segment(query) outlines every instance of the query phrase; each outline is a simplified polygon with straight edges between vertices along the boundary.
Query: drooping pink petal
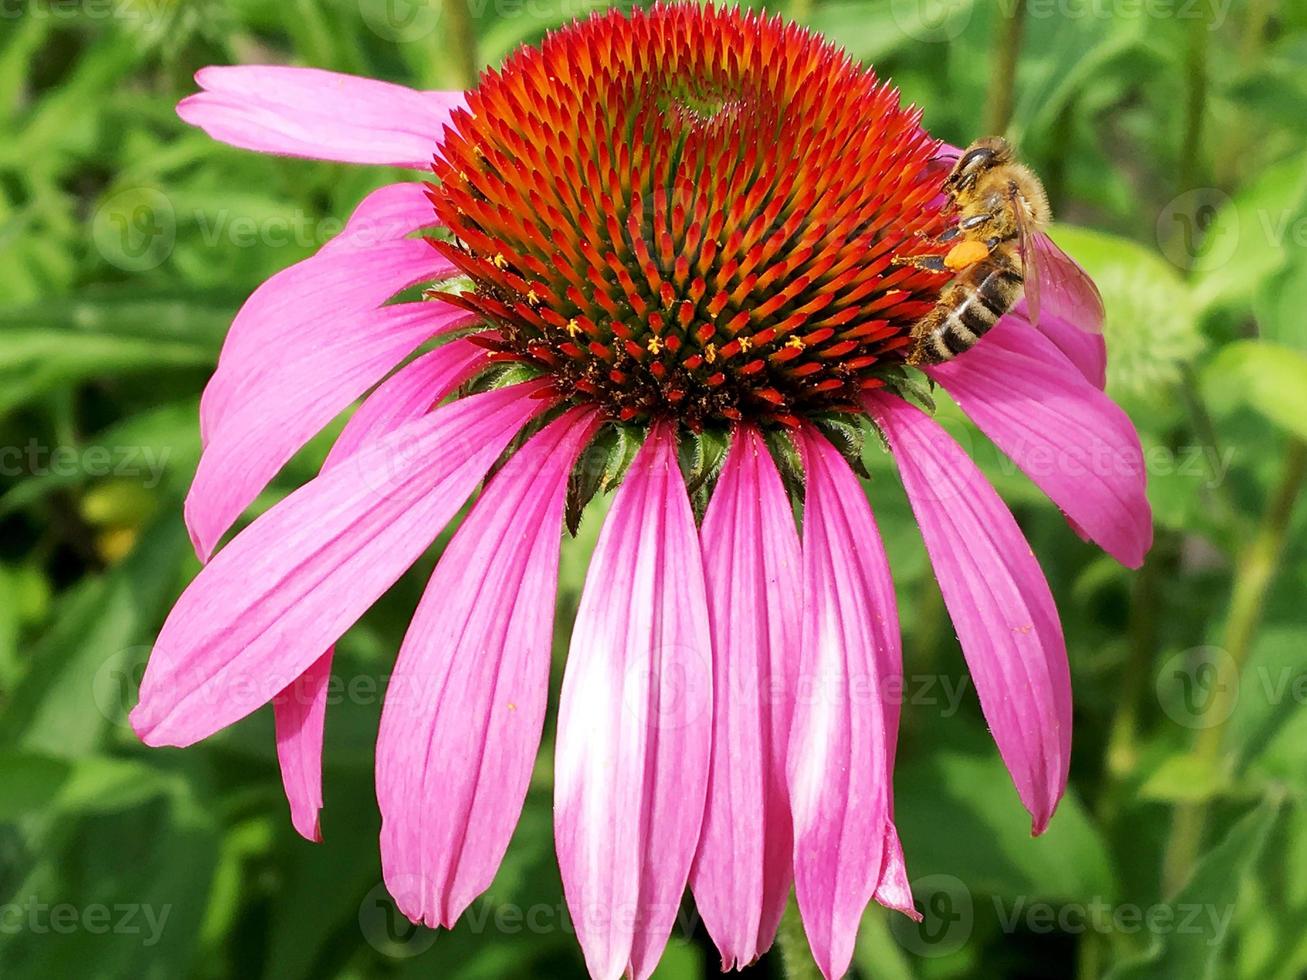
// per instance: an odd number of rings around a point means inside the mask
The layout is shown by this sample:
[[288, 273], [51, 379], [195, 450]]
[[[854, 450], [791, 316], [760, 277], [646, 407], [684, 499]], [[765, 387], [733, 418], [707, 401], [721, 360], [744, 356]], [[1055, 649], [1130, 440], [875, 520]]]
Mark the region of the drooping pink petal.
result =
[[1151, 511], [1145, 494], [1146, 478], [1139, 438], [1128, 417], [1113, 401], [1079, 375], [1046, 338], [1022, 324], [1003, 320], [971, 351], [951, 362], [929, 368], [928, 373], [941, 384], [988, 437], [1014, 461], [1088, 537], [1128, 567], [1139, 567], [1152, 541]]
[[465, 104], [463, 92], [423, 92], [386, 82], [316, 69], [279, 66], [214, 66], [200, 70], [195, 77], [203, 91], [184, 99], [176, 108], [182, 120], [204, 129], [211, 137], [238, 147], [268, 153], [342, 162], [428, 168], [453, 110]]
[[186, 500], [185, 518], [198, 554], [206, 561], [221, 537], [272, 478], [305, 443], [425, 341], [472, 323], [472, 316], [446, 304], [419, 302], [384, 307], [359, 316], [355, 323], [340, 323], [319, 342], [278, 363], [265, 382], [248, 392], [211, 432]]
[[771, 946], [792, 882], [792, 831], [786, 780], [786, 754], [798, 668], [802, 578], [800, 548], [791, 508], [776, 468], [760, 432], [747, 424], [738, 430], [704, 518], [701, 534], [713, 641], [714, 708], [711, 766], [703, 829], [690, 879], [697, 907], [722, 956], [723, 970], [743, 967], [756, 959]]
[[[421, 417], [484, 365], [489, 352], [466, 339], [455, 340], [413, 360], [376, 389], [352, 416], [329, 453], [323, 469], [334, 466], [405, 422]], [[323, 805], [321, 764], [326, 705], [334, 648], [329, 649], [273, 699], [278, 759], [295, 829], [308, 840], [321, 841], [318, 815]]]
[[546, 703], [564, 497], [573, 463], [598, 426], [593, 409], [572, 409], [536, 435], [490, 483], [440, 559], [406, 636], [386, 694], [377, 746], [377, 792], [383, 820], [381, 846], [385, 878], [403, 913], [430, 926], [452, 927], [467, 905], [491, 884], [521, 812], [540, 739]]
[[[1107, 353], [1104, 334], [1088, 332], [1044, 309], [1041, 313], [1038, 329], [1067, 358], [1089, 383], [1101, 390], [1106, 386]], [[1002, 322], [1029, 328], [1023, 299]]]
[[292, 825], [301, 836], [315, 842], [321, 842], [319, 815], [322, 808], [322, 748], [328, 692], [334, 648], [330, 648], [273, 699], [278, 760], [284, 788], [290, 807]]
[[915, 407], [887, 394], [873, 394], [865, 404], [889, 440], [944, 598], [976, 686], [985, 717], [1022, 800], [1032, 815], [1034, 833], [1043, 832], [1065, 788], [1071, 745], [1071, 690], [1065, 643], [1056, 607], [1044, 576], [1013, 516], [974, 464], [940, 426]]
[[592, 559], [578, 610], [562, 689], [556, 750], [555, 835], [566, 899], [592, 978], [615, 980], [628, 970], [635, 980], [649, 976], [658, 961], [676, 916], [699, 836], [706, 790], [712, 708], [711, 642], [701, 557], [692, 511], [677, 462], [674, 433], [667, 424], [655, 424], [615, 497]]
[[829, 980], [843, 975], [851, 960], [858, 925], [867, 903], [878, 893], [903, 905], [899, 891], [907, 886], [897, 878], [886, 843], [893, 841], [891, 773], [898, 714], [897, 688], [901, 674], [901, 651], [895, 595], [878, 530], [861, 484], [834, 447], [815, 429], [807, 426], [796, 433], [806, 475], [803, 545], [804, 591], [799, 688], [789, 749], [788, 778], [794, 822], [795, 891], [810, 946], [818, 966]]
[[534, 396], [540, 385], [529, 383], [466, 398], [400, 428], [299, 489], [244, 530], [191, 583], [168, 616], [151, 656], [131, 720], [139, 736], [150, 745], [188, 745], [234, 722], [267, 702], [309, 667], [376, 600], [423, 551], [462, 504], [520, 427], [547, 404]]

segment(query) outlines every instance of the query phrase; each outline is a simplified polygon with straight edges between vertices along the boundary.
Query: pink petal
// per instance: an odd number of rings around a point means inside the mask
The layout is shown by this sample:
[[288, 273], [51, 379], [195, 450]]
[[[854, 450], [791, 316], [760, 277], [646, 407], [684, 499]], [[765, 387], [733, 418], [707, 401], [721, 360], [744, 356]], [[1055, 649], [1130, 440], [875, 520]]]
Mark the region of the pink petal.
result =
[[390, 83], [317, 69], [274, 66], [215, 67], [203, 68], [195, 77], [204, 91], [183, 100], [176, 109], [180, 117], [220, 141], [260, 152], [352, 163], [389, 165], [428, 169], [453, 110], [465, 104], [463, 92], [421, 92]]
[[402, 182], [384, 186], [370, 193], [360, 202], [342, 230], [322, 246], [321, 252], [348, 250], [356, 252], [364, 252], [378, 245], [405, 238], [419, 230], [438, 225], [439, 221], [430, 200], [428, 186], [421, 182]]
[[327, 696], [330, 678], [333, 649], [329, 649], [305, 671], [273, 699], [278, 760], [286, 795], [290, 805], [292, 824], [301, 837], [321, 843], [319, 816], [322, 806], [322, 750]]
[[1013, 516], [973, 463], [942, 428], [918, 409], [887, 394], [868, 397], [866, 406], [888, 438], [979, 696], [984, 714], [1025, 806], [1032, 813], [1034, 834], [1044, 830], [1065, 788], [1071, 745], [1071, 691], [1065, 644], [1056, 607], [1046, 581]]
[[701, 557], [693, 516], [677, 462], [674, 432], [664, 423], [655, 425], [616, 495], [593, 556], [577, 614], [561, 697], [556, 753], [555, 834], [565, 894], [592, 978], [614, 980], [628, 970], [635, 980], [646, 978], [657, 963], [677, 913], [700, 832], [706, 788], [712, 711], [711, 643]]
[[786, 780], [786, 753], [797, 677], [802, 578], [800, 548], [791, 508], [774, 463], [758, 430], [744, 425], [738, 431], [704, 518], [701, 534], [713, 640], [714, 706], [711, 770], [702, 835], [690, 878], [696, 905], [722, 956], [722, 970], [744, 967], [759, 957], [772, 943], [792, 882], [792, 831]]
[[[1082, 329], [1044, 308], [1040, 313], [1039, 331], [1053, 343], [1084, 377], [1088, 382], [1101, 390], [1105, 387], [1107, 358], [1105, 338], [1102, 333], [1093, 333]], [[1013, 321], [1027, 328], [1029, 324], [1024, 299], [1014, 307], [1004, 322]]]
[[212, 734], [266, 703], [303, 672], [400, 576], [451, 518], [520, 427], [547, 404], [534, 396], [540, 386], [532, 382], [467, 398], [402, 427], [304, 486], [246, 528], [192, 582], [169, 614], [152, 653], [131, 720], [139, 736], [150, 745], [186, 745]]
[[492, 883], [521, 812], [541, 735], [547, 695], [564, 497], [573, 463], [598, 426], [594, 410], [573, 409], [540, 432], [492, 480], [442, 556], [404, 640], [388, 690], [378, 738], [377, 789], [383, 820], [381, 843], [385, 879], [405, 915], [432, 926], [452, 927], [466, 906]]
[[211, 433], [186, 500], [185, 518], [198, 554], [206, 561], [221, 537], [282, 467], [304, 444], [426, 340], [474, 322], [472, 316], [445, 304], [420, 302], [384, 307], [361, 315], [352, 323], [335, 323], [319, 342], [276, 364], [260, 385], [246, 392], [246, 398], [232, 408]]
[[[334, 466], [406, 422], [420, 417], [486, 364], [487, 350], [461, 338], [413, 360], [376, 389], [353, 415], [328, 455], [324, 468]], [[318, 816], [323, 804], [321, 763], [326, 703], [334, 650], [330, 648], [274, 699], [278, 758], [295, 829], [309, 840], [321, 841]]]
[[1139, 438], [1126, 414], [1094, 386], [1084, 380], [1042, 334], [1005, 319], [965, 356], [928, 370], [976, 424], [1060, 507], [1081, 531], [1128, 567], [1139, 567], [1152, 541], [1151, 511], [1145, 494], [1146, 478]]
[[276, 378], [278, 369], [299, 353], [348, 326], [350, 319], [369, 312], [410, 286], [451, 276], [456, 269], [424, 239], [405, 236], [432, 221], [430, 203], [423, 208], [412, 190], [421, 184], [397, 184], [371, 192], [358, 207], [343, 230], [315, 255], [279, 272], [252, 293], [230, 326], [217, 366], [200, 402], [200, 437], [206, 443], [227, 412], [248, 390]]
[[861, 484], [834, 447], [810, 426], [795, 434], [806, 471], [803, 553], [803, 613], [800, 685], [789, 749], [788, 775], [794, 821], [795, 891], [807, 936], [816, 962], [827, 979], [842, 976], [850, 963], [859, 922], [869, 900], [881, 890], [899, 904], [892, 872], [886, 877], [887, 841], [893, 832], [891, 773], [899, 709], [895, 689], [901, 677], [901, 650], [894, 590], [878, 530]]

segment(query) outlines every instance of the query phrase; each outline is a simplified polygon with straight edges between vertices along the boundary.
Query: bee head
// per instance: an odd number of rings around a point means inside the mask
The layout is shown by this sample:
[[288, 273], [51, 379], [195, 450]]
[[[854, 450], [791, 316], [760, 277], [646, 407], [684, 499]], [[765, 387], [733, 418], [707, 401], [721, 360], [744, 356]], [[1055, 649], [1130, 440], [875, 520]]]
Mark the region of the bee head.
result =
[[970, 189], [983, 173], [994, 167], [1003, 165], [1011, 161], [1013, 156], [1010, 144], [1001, 137], [986, 137], [973, 142], [958, 159], [944, 185], [945, 192], [955, 196], [959, 192]]

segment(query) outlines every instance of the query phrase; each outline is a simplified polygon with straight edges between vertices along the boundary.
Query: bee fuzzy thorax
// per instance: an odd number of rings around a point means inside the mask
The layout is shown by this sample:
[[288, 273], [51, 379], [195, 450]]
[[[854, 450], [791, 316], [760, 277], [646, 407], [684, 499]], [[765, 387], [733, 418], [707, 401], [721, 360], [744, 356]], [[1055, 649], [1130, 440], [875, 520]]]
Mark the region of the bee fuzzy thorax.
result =
[[912, 329], [914, 341], [907, 358], [910, 364], [942, 363], [970, 349], [1021, 298], [1025, 290], [1030, 239], [1045, 227], [1050, 217], [1047, 195], [1035, 172], [1015, 160], [1011, 146], [1001, 137], [987, 137], [976, 141], [960, 154], [943, 186], [955, 225], [944, 238], [957, 241], [944, 256], [908, 256], [899, 260], [914, 267], [941, 268], [956, 274], [944, 290], [937, 303]]

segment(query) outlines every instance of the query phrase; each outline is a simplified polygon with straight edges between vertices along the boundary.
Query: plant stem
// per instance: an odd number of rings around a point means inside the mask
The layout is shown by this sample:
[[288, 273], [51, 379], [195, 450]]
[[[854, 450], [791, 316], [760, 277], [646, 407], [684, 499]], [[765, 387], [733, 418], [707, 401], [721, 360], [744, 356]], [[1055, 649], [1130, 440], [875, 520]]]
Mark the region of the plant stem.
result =
[[1114, 822], [1120, 805], [1119, 786], [1135, 770], [1139, 754], [1137, 742], [1139, 713], [1157, 644], [1157, 626], [1158, 588], [1162, 572], [1164, 542], [1158, 541], [1136, 577], [1132, 589], [1129, 626], [1129, 653], [1121, 681], [1121, 692], [1105, 752], [1104, 777], [1105, 786], [1096, 809], [1101, 824], [1108, 825]]
[[[1225, 668], [1233, 674], [1220, 680], [1203, 714], [1217, 720], [1201, 729], [1195, 739], [1193, 753], [1210, 769], [1222, 764], [1221, 751], [1239, 676], [1247, 662], [1269, 590], [1283, 553], [1293, 509], [1307, 476], [1307, 442], [1292, 437], [1285, 452], [1283, 472], [1254, 536], [1237, 561], [1223, 646], [1230, 659]], [[1208, 805], [1202, 801], [1177, 806], [1163, 866], [1163, 892], [1172, 896], [1189, 877], [1201, 847], [1208, 814]]]
[[821, 980], [821, 974], [812, 957], [803, 927], [797, 903], [792, 894], [778, 928], [777, 943], [780, 950], [785, 977], [789, 980]]
[[1025, 0], [1015, 0], [1002, 14], [989, 89], [984, 127], [984, 133], [997, 135], [1006, 132], [1011, 121], [1014, 104], [1015, 76], [1023, 38], [1026, 5]]
[[1191, 22], [1186, 55], [1186, 93], [1184, 133], [1179, 165], [1177, 193], [1184, 193], [1199, 185], [1199, 159], [1205, 121], [1208, 83], [1207, 64], [1209, 29], [1207, 16], [1195, 16]]
[[475, 29], [468, 5], [466, 0], [444, 0], [444, 10], [447, 27], [445, 33], [448, 50], [457, 71], [460, 83], [467, 88], [473, 87], [477, 82], [480, 67]]

